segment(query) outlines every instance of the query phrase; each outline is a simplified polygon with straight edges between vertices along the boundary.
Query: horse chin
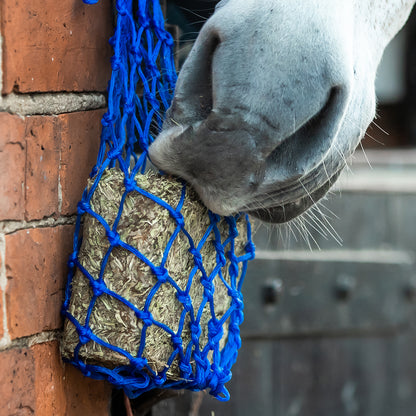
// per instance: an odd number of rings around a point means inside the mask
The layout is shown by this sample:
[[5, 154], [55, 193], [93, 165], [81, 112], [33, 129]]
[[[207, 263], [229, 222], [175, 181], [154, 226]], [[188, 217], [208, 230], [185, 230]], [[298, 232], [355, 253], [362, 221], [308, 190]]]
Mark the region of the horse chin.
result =
[[323, 197], [324, 197], [334, 183], [342, 171], [340, 170], [322, 185], [313, 191], [293, 201], [283, 203], [281, 205], [258, 209], [248, 210], [247, 213], [253, 217], [257, 218], [264, 222], [272, 223], [276, 224], [281, 223], [285, 223], [290, 221], [302, 214], [318, 202]]

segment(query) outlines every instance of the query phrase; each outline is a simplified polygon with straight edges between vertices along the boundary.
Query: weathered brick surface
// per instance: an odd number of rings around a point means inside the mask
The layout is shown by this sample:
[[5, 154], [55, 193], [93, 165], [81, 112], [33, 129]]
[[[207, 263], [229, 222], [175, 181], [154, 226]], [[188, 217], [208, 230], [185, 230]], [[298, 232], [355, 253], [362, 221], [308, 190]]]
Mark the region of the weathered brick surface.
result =
[[60, 149], [60, 132], [57, 117], [44, 117], [38, 116], [26, 118], [26, 143], [27, 149], [26, 172], [26, 197], [25, 216], [27, 220], [40, 219], [44, 217], [50, 216], [58, 212], [58, 193], [59, 171]]
[[1, 0], [1, 31], [3, 38], [3, 93], [7, 94], [13, 90], [23, 93], [53, 91], [102, 91], [106, 89], [110, 73], [109, 59], [112, 53], [108, 40], [113, 31], [111, 4], [110, 0], [102, 0], [96, 5], [86, 5], [80, 0]]
[[8, 281], [6, 292], [6, 302], [8, 325], [9, 332], [12, 339], [58, 328], [62, 325], [62, 319], [60, 314], [66, 277], [67, 259], [71, 251], [73, 227], [68, 225], [51, 228], [43, 228], [22, 230], [6, 236], [6, 270]]
[[[1, 288], [0, 291], [0, 340], [4, 335], [4, 326], [3, 319], [4, 315], [3, 308], [3, 292]], [[0, 256], [0, 268], [1, 266], [2, 260]]]
[[58, 341], [35, 345], [30, 348], [16, 349], [0, 352], [0, 393], [1, 397], [0, 406], [0, 416], [27, 416], [31, 415], [42, 416], [78, 416], [82, 415], [95, 416], [102, 416], [109, 415], [109, 402], [111, 391], [109, 384], [85, 378], [80, 372], [68, 365], [64, 365], [60, 359]]
[[76, 212], [76, 205], [79, 200], [97, 156], [99, 146], [101, 127], [100, 121], [104, 110], [70, 113], [57, 116], [34, 116], [23, 118], [0, 112], [0, 220], [37, 220], [59, 214], [59, 181], [61, 186], [62, 200], [61, 214], [68, 215]]
[[65, 215], [76, 213], [76, 206], [81, 197], [91, 170], [95, 163], [97, 157], [100, 139], [101, 127], [101, 120], [104, 110], [97, 110], [95, 111], [81, 112], [63, 115], [59, 116], [62, 132], [60, 181], [62, 192], [62, 204], [61, 213]]
[[[1, 288], [0, 289], [0, 339], [3, 337], [4, 333], [3, 314], [3, 292]], [[0, 254], [0, 280], [1, 278], [1, 274], [3, 263], [3, 257], [1, 251]], [[1, 279], [0, 282], [1, 284]]]
[[35, 414], [36, 404], [36, 400], [34, 387], [35, 379], [35, 365], [32, 352], [28, 349], [18, 349], [0, 352], [0, 395], [1, 399], [0, 412], [0, 416], [27, 416]]
[[25, 134], [25, 123], [22, 118], [5, 113], [0, 113], [0, 210], [0, 220], [8, 219], [11, 220], [22, 220], [24, 217], [24, 202], [25, 192], [24, 188], [25, 174], [26, 144], [24, 136]]
[[66, 405], [66, 416], [78, 416], [82, 415], [101, 416], [105, 416], [110, 414], [109, 409], [111, 393], [111, 385], [106, 382], [94, 380], [83, 376], [82, 373], [71, 365], [65, 365], [65, 391], [67, 404]]
[[[3, 293], [1, 289], [0, 290], [0, 339], [4, 336], [4, 332], [3, 315]], [[0, 262], [1, 264], [1, 260], [0, 258]]]
[[43, 416], [57, 415], [74, 416], [84, 415], [95, 416], [104, 416], [109, 414], [109, 401], [111, 393], [111, 388], [107, 383], [99, 382], [86, 378], [78, 371], [69, 365], [64, 365], [60, 358], [58, 343], [56, 341], [33, 346], [32, 348], [35, 364], [36, 384], [35, 382], [36, 398], [36, 415]]
[[63, 365], [59, 357], [58, 350], [56, 341], [36, 345], [31, 348], [34, 357], [36, 381], [33, 387], [36, 394], [36, 415], [64, 415], [66, 404], [64, 386]]

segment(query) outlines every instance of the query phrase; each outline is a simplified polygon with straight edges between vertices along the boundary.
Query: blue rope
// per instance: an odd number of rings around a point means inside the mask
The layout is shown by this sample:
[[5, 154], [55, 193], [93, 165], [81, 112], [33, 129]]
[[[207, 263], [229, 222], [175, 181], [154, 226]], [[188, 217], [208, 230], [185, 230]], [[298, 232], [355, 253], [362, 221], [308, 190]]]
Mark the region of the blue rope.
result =
[[[241, 343], [239, 327], [243, 320], [243, 301], [241, 290], [248, 261], [254, 258], [254, 246], [251, 239], [251, 228], [247, 218], [247, 244], [244, 255], [238, 257], [235, 252], [235, 239], [238, 235], [236, 222], [240, 215], [225, 218], [229, 229], [228, 237], [222, 242], [218, 224], [221, 217], [209, 212], [210, 224], [200, 242], [196, 244], [186, 229], [181, 211], [185, 198], [186, 184], [183, 185], [180, 201], [175, 208], [164, 201], [139, 187], [134, 179], [137, 173], [143, 173], [146, 167], [148, 148], [162, 126], [163, 116], [170, 104], [177, 76], [173, 61], [173, 38], [164, 28], [164, 20], [158, 0], [136, 0], [137, 15], [133, 15], [133, 0], [117, 0], [117, 23], [115, 33], [110, 42], [115, 52], [111, 60], [112, 74], [108, 89], [108, 110], [102, 118], [101, 142], [96, 164], [90, 174], [94, 181], [90, 189], [86, 188], [78, 205], [78, 212], [73, 243], [73, 251], [68, 262], [69, 272], [62, 314], [75, 326], [80, 340], [74, 351], [73, 358], [69, 361], [89, 377], [106, 380], [123, 389], [131, 399], [153, 388], [167, 388], [199, 390], [209, 388], [211, 394], [221, 400], [229, 400], [229, 393], [223, 385], [231, 379], [231, 368], [236, 360]], [[137, 192], [161, 205], [176, 222], [176, 229], [166, 247], [160, 264], [154, 264], [137, 249], [123, 241], [117, 231], [117, 226], [120, 219], [127, 194], [133, 191]], [[136, 357], [117, 346], [109, 344], [95, 334], [89, 326], [90, 317], [96, 301], [103, 293], [114, 298], [131, 308], [144, 325], [141, 332], [141, 338]], [[144, 308], [140, 309], [107, 287], [103, 277], [110, 254], [115, 247], [122, 247], [135, 255], [151, 269], [157, 280], [146, 300]], [[103, 259], [99, 276], [96, 280], [79, 261], [81, 242], [81, 220], [84, 213], [92, 216], [104, 227], [110, 245]], [[91, 207], [90, 202], [104, 172], [117, 164], [124, 174], [125, 189], [116, 219], [112, 227]], [[177, 298], [184, 307], [177, 332], [152, 317], [149, 307], [153, 296], [163, 283], [168, 283], [175, 289]], [[179, 232], [187, 237], [194, 263], [186, 289], [182, 290], [164, 267], [170, 250]], [[152, 324], [160, 327], [170, 335], [173, 347], [173, 351], [166, 364], [164, 371], [156, 374], [143, 356], [146, 340], [146, 331]], [[110, 369], [103, 366], [86, 364], [79, 355], [81, 347], [91, 341], [123, 355], [129, 360], [130, 364]], [[72, 280], [78, 268], [88, 280], [93, 293], [83, 325], [68, 311], [72, 293]], [[231, 298], [230, 307], [220, 319], [216, 318], [213, 298], [214, 290], [214, 279], [221, 280]], [[200, 250], [213, 234], [217, 265], [209, 275], [205, 270]], [[198, 273], [204, 289], [204, 297], [198, 310], [194, 310], [189, 292], [194, 278]], [[199, 350], [199, 339], [202, 331], [200, 321], [206, 303], [210, 305], [211, 317], [208, 323], [208, 343], [203, 349]], [[167, 379], [167, 369], [178, 356], [181, 380], [174, 381]], [[184, 350], [181, 336], [187, 313], [190, 317], [191, 340]], [[227, 321], [229, 334], [225, 346], [220, 350], [219, 343], [223, 335], [223, 327]], [[229, 282], [223, 277], [222, 270], [229, 261]], [[144, 91], [140, 98], [136, 92], [139, 85]], [[139, 156], [135, 151], [138, 144], [143, 152]], [[99, 0], [83, 0], [88, 4], [94, 4]], [[211, 363], [207, 356], [212, 350]], [[136, 164], [131, 168], [132, 158]]]

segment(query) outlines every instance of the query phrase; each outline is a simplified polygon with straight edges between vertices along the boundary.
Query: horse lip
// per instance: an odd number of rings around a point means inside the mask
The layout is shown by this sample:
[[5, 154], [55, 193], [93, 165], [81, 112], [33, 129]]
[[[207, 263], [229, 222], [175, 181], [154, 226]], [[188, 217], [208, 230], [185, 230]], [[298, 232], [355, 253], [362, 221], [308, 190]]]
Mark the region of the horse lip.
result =
[[269, 208], [259, 208], [245, 211], [250, 215], [259, 219], [265, 222], [274, 223], [285, 223], [295, 218], [300, 215], [321, 199], [326, 194], [340, 174], [342, 169], [340, 169], [329, 179], [320, 186], [306, 195], [292, 201], [286, 202], [280, 205], [268, 207]]

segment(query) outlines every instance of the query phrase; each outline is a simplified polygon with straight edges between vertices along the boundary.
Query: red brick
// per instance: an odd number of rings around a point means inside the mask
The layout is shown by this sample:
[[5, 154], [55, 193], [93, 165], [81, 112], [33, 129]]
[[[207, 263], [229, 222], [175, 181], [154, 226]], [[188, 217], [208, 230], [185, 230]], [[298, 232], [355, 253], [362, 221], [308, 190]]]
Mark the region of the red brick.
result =
[[62, 128], [60, 181], [62, 193], [62, 201], [61, 214], [66, 215], [71, 214], [76, 212], [76, 206], [82, 195], [82, 192], [86, 185], [90, 173], [96, 161], [99, 147], [101, 128], [101, 120], [104, 110], [98, 110], [94, 111], [80, 112], [69, 114], [59, 115]]
[[[4, 334], [3, 313], [3, 292], [1, 288], [0, 289], [0, 339], [2, 338]], [[0, 284], [1, 282], [1, 278], [3, 263], [3, 255], [0, 250]]]
[[62, 319], [60, 314], [67, 271], [66, 263], [72, 247], [73, 226], [68, 225], [51, 228], [43, 228], [22, 230], [12, 234], [6, 235], [6, 271], [8, 282], [6, 289], [6, 306], [9, 332], [12, 339], [58, 328], [62, 325]]
[[5, 113], [0, 113], [0, 215], [0, 220], [22, 220], [24, 217], [24, 192], [25, 170], [26, 146], [24, 134], [25, 134], [25, 123], [22, 118]]
[[81, 372], [69, 364], [65, 366], [65, 390], [67, 399], [66, 416], [77, 416], [81, 415], [102, 416], [110, 414], [109, 409], [112, 386], [108, 382], [94, 380], [83, 376]]
[[57, 415], [74, 416], [84, 415], [95, 416], [109, 415], [109, 401], [111, 394], [111, 388], [108, 383], [96, 381], [83, 376], [81, 372], [77, 370], [70, 365], [64, 365], [60, 358], [59, 347], [57, 341], [36, 345], [32, 347], [35, 364], [36, 381], [35, 386], [37, 402], [36, 403], [36, 415], [43, 416]]
[[35, 367], [35, 373], [36, 377], [34, 386], [36, 399], [36, 415], [65, 415], [66, 402], [64, 389], [63, 364], [60, 359], [58, 349], [57, 342], [50, 342], [36, 345], [31, 348], [34, 357]]
[[[4, 333], [3, 313], [3, 292], [0, 288], [0, 339], [3, 337]], [[1, 267], [2, 260], [0, 256], [0, 269]]]
[[25, 219], [30, 220], [40, 219], [58, 213], [58, 191], [61, 131], [58, 117], [48, 116], [37, 116], [22, 118], [5, 113], [0, 113], [0, 190], [2, 197], [0, 201], [0, 220], [12, 219], [17, 220]]
[[2, 338], [4, 334], [3, 321], [3, 293], [1, 289], [0, 290], [0, 326], [0, 339]]
[[26, 135], [27, 150], [26, 173], [26, 193], [25, 216], [27, 220], [41, 219], [44, 217], [50, 216], [58, 212], [58, 194], [59, 172], [60, 150], [60, 130], [57, 117], [47, 116], [26, 117], [27, 122]]
[[0, 393], [1, 399], [0, 414], [3, 416], [27, 416], [35, 414], [36, 406], [36, 400], [34, 387], [35, 379], [35, 365], [32, 352], [28, 349], [17, 349], [0, 352]]
[[13, 90], [23, 93], [53, 91], [105, 91], [110, 74], [109, 59], [112, 53], [108, 40], [113, 31], [112, 22], [111, 2], [102, 0], [95, 6], [85, 4], [79, 0], [1, 0], [1, 31], [3, 38], [3, 94], [8, 94]]
[[29, 221], [57, 215], [59, 210], [59, 202], [58, 187], [61, 182], [62, 198], [61, 214], [66, 215], [76, 213], [76, 205], [80, 198], [98, 153], [101, 128], [101, 120], [104, 110], [96, 110], [64, 114], [57, 116], [34, 116], [23, 118], [0, 112], [0, 189], [2, 196], [0, 200], [0, 220], [12, 219], [17, 220], [25, 219]]
[[71, 416], [87, 415], [92, 416], [102, 416], [109, 415], [109, 402], [111, 394], [111, 386], [107, 383], [86, 378], [80, 372], [69, 365], [64, 365], [60, 358], [58, 342], [54, 341], [36, 345], [30, 348], [16, 349], [0, 352], [0, 393], [1, 397], [0, 416], [27, 416], [31, 415], [42, 416], [60, 415]]

